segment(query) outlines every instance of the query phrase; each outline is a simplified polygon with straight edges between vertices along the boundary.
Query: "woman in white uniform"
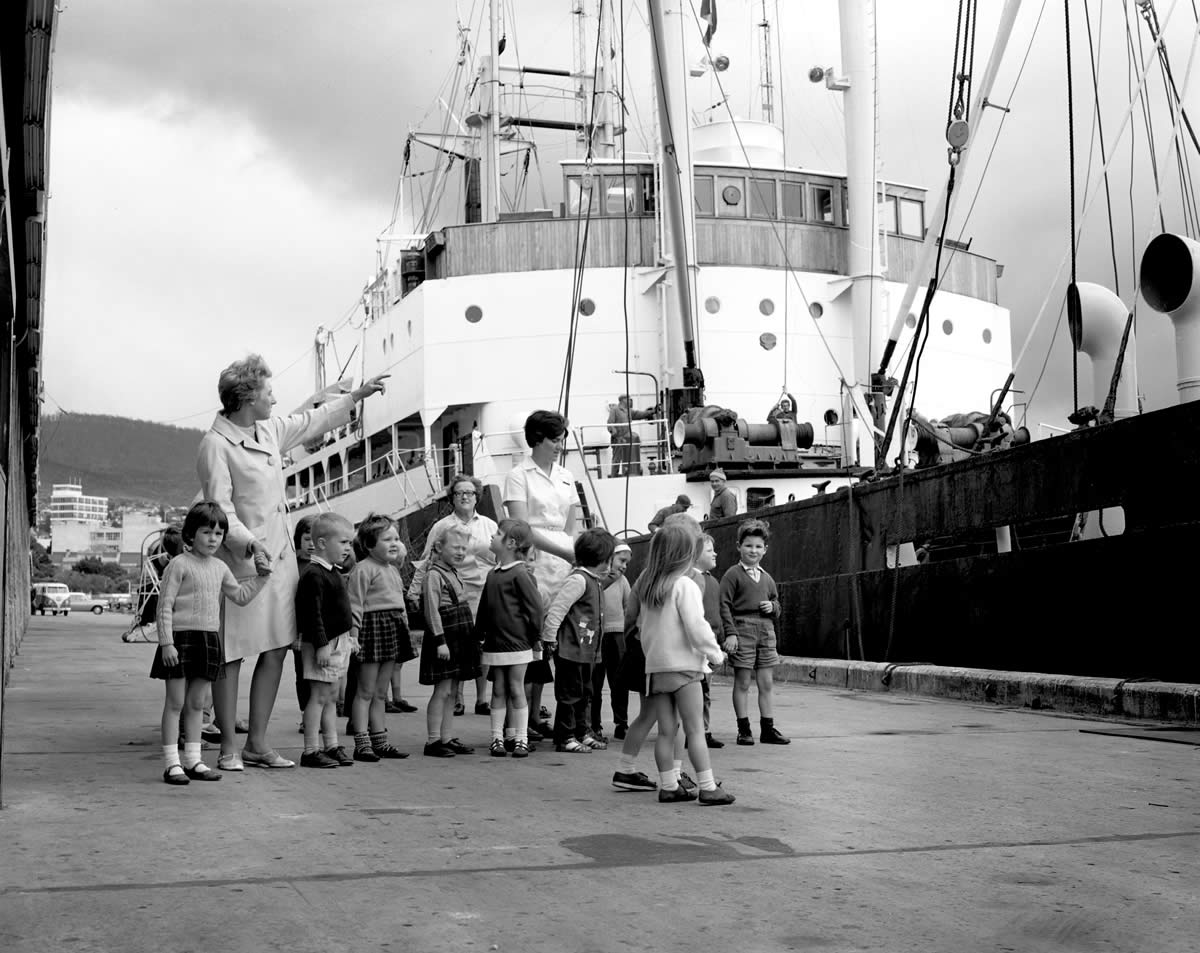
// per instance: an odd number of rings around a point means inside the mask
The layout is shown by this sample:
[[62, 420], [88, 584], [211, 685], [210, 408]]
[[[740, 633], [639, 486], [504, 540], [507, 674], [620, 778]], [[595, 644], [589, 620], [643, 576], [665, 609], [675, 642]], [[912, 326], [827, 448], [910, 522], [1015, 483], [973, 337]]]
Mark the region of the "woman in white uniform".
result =
[[536, 579], [545, 591], [554, 594], [570, 571], [574, 560], [573, 544], [575, 513], [579, 500], [573, 475], [557, 461], [562, 452], [567, 429], [565, 419], [558, 413], [540, 410], [528, 416], [524, 427], [525, 439], [531, 450], [530, 457], [512, 469], [506, 479], [504, 491], [505, 507], [510, 518], [526, 520], [533, 530], [533, 542], [538, 554], [534, 569]]
[[[197, 461], [202, 497], [219, 503], [229, 519], [229, 529], [219, 554], [240, 581], [256, 575], [255, 563], [265, 561], [273, 568], [270, 580], [254, 601], [244, 608], [225, 602], [222, 612], [223, 678], [213, 683], [215, 714], [222, 735], [220, 763], [222, 770], [241, 771], [244, 764], [275, 769], [295, 766], [268, 746], [266, 733], [287, 651], [297, 636], [294, 600], [299, 574], [287, 512], [282, 454], [350, 421], [353, 405], [369, 396], [383, 391], [385, 374], [367, 381], [356, 390], [309, 411], [285, 417], [272, 417], [273, 396], [269, 369], [260, 356], [252, 355], [227, 367], [220, 375], [218, 387], [222, 409], [201, 441]], [[235, 721], [241, 660], [258, 655], [251, 685], [248, 740], [240, 757], [235, 748]]]

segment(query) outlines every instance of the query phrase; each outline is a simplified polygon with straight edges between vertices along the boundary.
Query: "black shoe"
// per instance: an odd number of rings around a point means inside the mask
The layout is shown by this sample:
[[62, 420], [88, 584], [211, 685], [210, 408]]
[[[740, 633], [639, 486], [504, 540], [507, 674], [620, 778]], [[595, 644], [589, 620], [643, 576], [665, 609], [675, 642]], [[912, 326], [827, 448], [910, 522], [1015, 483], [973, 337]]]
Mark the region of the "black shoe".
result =
[[423, 753], [426, 756], [441, 758], [451, 758], [455, 756], [455, 752], [445, 744], [439, 740], [434, 742], [429, 742], [424, 746]]
[[461, 716], [465, 714], [465, 706], [463, 702], [457, 702], [454, 707], [453, 715], [457, 716]]
[[711, 791], [700, 790], [699, 795], [699, 802], [701, 805], [714, 806], [726, 805], [734, 803], [735, 796], [719, 787]]
[[516, 741], [513, 748], [512, 753], [512, 758], [526, 758], [532, 750], [536, 750], [532, 746], [525, 742], [520, 741]]
[[385, 702], [385, 709], [386, 713], [409, 713], [417, 711], [417, 706], [411, 704], [404, 699]]
[[540, 706], [538, 714], [539, 719], [543, 721], [549, 721], [551, 716], [549, 711], [546, 706]]
[[299, 764], [303, 767], [327, 769], [339, 767], [339, 762], [335, 759], [322, 751], [303, 753]]
[[615, 772], [612, 778], [613, 786], [623, 790], [636, 791], [657, 791], [657, 784], [642, 772]]
[[214, 743], [220, 743], [222, 739], [222, 735], [220, 731], [216, 729], [202, 729], [201, 734], [202, 741]]
[[533, 726], [529, 726], [527, 729], [527, 736], [530, 741], [539, 741], [543, 740], [545, 736]]
[[658, 797], [659, 802], [679, 802], [695, 800], [697, 796], [680, 785], [672, 790], [658, 790]]
[[694, 780], [685, 772], [681, 771], [678, 778], [678, 785], [690, 794], [692, 794], [697, 790], [698, 786]]
[[474, 713], [477, 715], [490, 715], [490, 711], [491, 711], [489, 703], [485, 702], [476, 702], [474, 709]]
[[[197, 781], [219, 781], [222, 777], [221, 773], [212, 769], [208, 768], [201, 762], [199, 762], [191, 767], [184, 767], [184, 771], [189, 779]], [[204, 768], [204, 770], [197, 770], [200, 768]]]
[[711, 733], [706, 733], [705, 737], [707, 748], [712, 749], [724, 748], [724, 743], [715, 738]]
[[546, 738], [554, 738], [554, 730], [553, 725], [546, 720], [542, 720], [535, 725], [537, 732]]
[[622, 724], [615, 726], [613, 736], [614, 740], [624, 740], [627, 732], [627, 726]]
[[190, 783], [190, 779], [182, 765], [173, 765], [164, 771], [163, 778], [164, 782], [171, 785], [186, 785]]
[[737, 745], [742, 745], [751, 746], [755, 744], [754, 737], [749, 731], [743, 732], [739, 730], [736, 740]]
[[[506, 757], [508, 754], [508, 749], [504, 740], [497, 738], [491, 741], [489, 748], [490, 753], [492, 757]], [[515, 748], [515, 739], [514, 746]]]
[[785, 745], [790, 744], [790, 739], [781, 734], [773, 725], [762, 729], [759, 740], [764, 744]]
[[400, 699], [394, 702], [394, 704], [402, 713], [410, 713], [418, 711], [418, 706], [412, 704], [406, 700]]
[[344, 746], [340, 745], [325, 749], [325, 754], [333, 758], [338, 762], [339, 766], [353, 766], [354, 760], [347, 752]]
[[361, 748], [356, 748], [353, 756], [354, 760], [369, 763], [375, 763], [379, 761], [380, 757], [371, 747]]
[[399, 750], [389, 743], [384, 743], [373, 747], [374, 752], [379, 759], [403, 759], [408, 757], [408, 753]]
[[455, 754], [461, 754], [465, 755], [474, 753], [474, 748], [463, 743], [458, 738], [453, 738], [446, 742], [442, 743]]

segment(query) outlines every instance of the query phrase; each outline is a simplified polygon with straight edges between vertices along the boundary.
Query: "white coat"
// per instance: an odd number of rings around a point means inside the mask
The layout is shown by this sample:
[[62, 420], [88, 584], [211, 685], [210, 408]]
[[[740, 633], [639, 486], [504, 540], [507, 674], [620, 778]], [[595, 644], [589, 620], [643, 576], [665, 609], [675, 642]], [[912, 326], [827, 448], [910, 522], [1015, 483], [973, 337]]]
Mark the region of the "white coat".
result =
[[247, 555], [247, 548], [254, 539], [263, 542], [272, 561], [271, 579], [250, 604], [241, 608], [224, 599], [222, 613], [222, 640], [227, 663], [293, 644], [297, 633], [294, 603], [298, 576], [292, 532], [287, 510], [282, 454], [350, 421], [354, 401], [348, 394], [308, 412], [256, 422], [253, 438], [220, 414], [200, 442], [197, 465], [202, 497], [222, 505], [229, 520], [229, 531], [218, 554], [240, 582], [256, 575], [253, 559]]

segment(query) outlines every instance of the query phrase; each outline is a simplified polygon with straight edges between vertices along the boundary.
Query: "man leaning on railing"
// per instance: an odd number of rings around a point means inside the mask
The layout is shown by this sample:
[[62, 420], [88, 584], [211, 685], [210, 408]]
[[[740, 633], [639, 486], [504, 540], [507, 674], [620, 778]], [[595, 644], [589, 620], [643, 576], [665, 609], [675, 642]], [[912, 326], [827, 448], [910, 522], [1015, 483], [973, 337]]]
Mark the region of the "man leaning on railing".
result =
[[641, 411], [631, 410], [629, 394], [623, 394], [618, 397], [618, 403], [610, 408], [607, 424], [611, 439], [612, 457], [611, 478], [627, 474], [635, 476], [641, 475], [641, 438], [633, 432], [632, 421], [654, 419], [658, 412], [656, 407]]

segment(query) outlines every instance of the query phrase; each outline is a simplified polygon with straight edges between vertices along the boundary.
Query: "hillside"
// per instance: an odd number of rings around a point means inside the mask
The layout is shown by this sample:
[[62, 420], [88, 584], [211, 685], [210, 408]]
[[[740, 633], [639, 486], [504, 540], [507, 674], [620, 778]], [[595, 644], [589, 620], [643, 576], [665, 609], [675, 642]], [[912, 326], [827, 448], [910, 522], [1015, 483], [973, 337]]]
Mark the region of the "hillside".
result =
[[51, 485], [55, 483], [82, 482], [85, 494], [174, 506], [187, 505], [199, 489], [195, 469], [196, 452], [203, 431], [113, 416], [66, 413], [42, 418], [39, 475], [39, 499], [49, 501]]

